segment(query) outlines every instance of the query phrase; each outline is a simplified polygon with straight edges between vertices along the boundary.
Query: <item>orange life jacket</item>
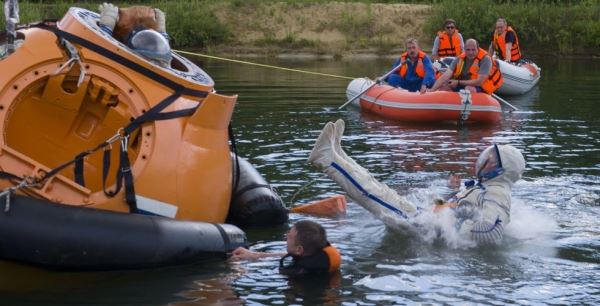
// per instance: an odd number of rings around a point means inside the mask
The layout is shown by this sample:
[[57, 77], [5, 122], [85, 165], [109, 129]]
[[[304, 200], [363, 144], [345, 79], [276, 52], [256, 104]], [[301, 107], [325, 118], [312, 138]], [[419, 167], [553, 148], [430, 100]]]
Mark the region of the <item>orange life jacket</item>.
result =
[[493, 40], [496, 53], [500, 59], [505, 60], [506, 52], [506, 46], [505, 37], [507, 32], [512, 32], [515, 38], [515, 42], [512, 43], [511, 52], [511, 56], [510, 61], [515, 62], [521, 60], [521, 54], [519, 46], [518, 38], [516, 33], [509, 25], [505, 32], [499, 35], [494, 32], [494, 38]]
[[[329, 244], [326, 247], [318, 251], [314, 254], [306, 256], [293, 256], [289, 254], [280, 259], [280, 271], [286, 274], [295, 275], [293, 274], [316, 273], [331, 273], [339, 270], [341, 263], [341, 254], [336, 248]], [[284, 260], [289, 257], [292, 257], [293, 261], [291, 265], [284, 265]]]
[[339, 251], [334, 247], [330, 245], [323, 249], [323, 251], [328, 255], [329, 263], [329, 267], [328, 272], [333, 272], [339, 270], [341, 265], [341, 255]]
[[[424, 78], [425, 76], [425, 71], [423, 61], [426, 55], [423, 51], [419, 51], [418, 54], [418, 58], [415, 70], [416, 73], [419, 77]], [[405, 52], [401, 55], [402, 66], [398, 69], [398, 74], [404, 78], [407, 72], [408, 68], [407, 62], [408, 54], [409, 53]]]
[[[488, 76], [480, 86], [486, 93], [491, 94], [500, 87], [503, 83], [503, 78], [501, 73], [496, 64], [496, 61], [490, 58], [492, 62], [492, 66], [490, 72]], [[479, 70], [479, 63], [485, 56], [489, 56], [487, 52], [481, 48], [479, 48], [479, 51], [471, 66], [468, 73], [470, 79], [477, 79]], [[462, 53], [459, 57], [459, 61], [456, 66], [454, 72], [453, 77], [456, 79], [460, 79], [465, 61], [466, 53]]]
[[460, 38], [458, 34], [458, 30], [455, 30], [455, 33], [450, 37], [446, 31], [442, 31], [438, 32], [439, 43], [438, 52], [439, 57], [457, 56], [462, 53], [460, 41]]

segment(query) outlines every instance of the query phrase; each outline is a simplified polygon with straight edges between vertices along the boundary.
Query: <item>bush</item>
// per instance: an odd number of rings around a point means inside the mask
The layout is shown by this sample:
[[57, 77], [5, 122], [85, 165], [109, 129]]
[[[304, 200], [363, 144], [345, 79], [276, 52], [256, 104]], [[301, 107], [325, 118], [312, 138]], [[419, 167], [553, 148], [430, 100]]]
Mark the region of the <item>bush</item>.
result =
[[[139, 5], [146, 5], [159, 8], [167, 14], [167, 31], [173, 40], [171, 45], [175, 48], [190, 47], [201, 47], [213, 44], [226, 42], [231, 35], [230, 30], [227, 25], [220, 22], [214, 14], [212, 8], [220, 3], [219, 1], [203, 0], [165, 1], [155, 0], [157, 1], [128, 1], [126, 6]], [[98, 5], [106, 1], [81, 1], [77, 2], [69, 1], [19, 1], [20, 24], [24, 24], [39, 21], [45, 19], [59, 19], [73, 6], [85, 8], [90, 10], [97, 11]], [[4, 24], [4, 14], [1, 14], [0, 21]]]
[[511, 1], [473, 0], [459, 0], [451, 1], [445, 0], [434, 6], [434, 12], [427, 21], [425, 30], [434, 33], [440, 30], [442, 22], [447, 18], [454, 18], [464, 38], [476, 38], [485, 49], [489, 45], [493, 28], [498, 17], [505, 17], [508, 22], [518, 33], [521, 46], [525, 53], [529, 50], [534, 52], [543, 53], [576, 54], [585, 53], [599, 55], [600, 35], [600, 5], [598, 1], [590, 0], [584, 1]]

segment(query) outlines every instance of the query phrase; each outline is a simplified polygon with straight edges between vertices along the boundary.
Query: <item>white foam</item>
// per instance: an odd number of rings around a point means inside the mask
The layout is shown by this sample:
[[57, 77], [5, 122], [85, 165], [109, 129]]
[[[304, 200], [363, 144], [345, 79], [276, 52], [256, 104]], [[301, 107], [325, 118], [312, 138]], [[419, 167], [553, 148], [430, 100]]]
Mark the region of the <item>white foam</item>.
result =
[[[456, 220], [451, 209], [443, 209], [442, 211], [435, 213], [432, 206], [435, 199], [443, 198], [443, 194], [449, 190], [445, 187], [445, 182], [441, 180], [433, 180], [428, 188], [413, 189], [407, 197], [412, 203], [417, 203], [421, 209], [421, 213], [414, 219], [419, 237], [424, 241], [429, 243], [433, 243], [441, 239], [449, 248], [468, 248], [476, 246], [474, 242], [458, 235], [455, 229]], [[521, 242], [527, 241], [530, 244], [542, 245], [549, 246], [553, 240], [553, 234], [556, 232], [557, 224], [551, 217], [544, 214], [527, 205], [521, 200], [513, 196], [511, 208], [511, 221], [505, 228], [505, 240]]]
[[514, 197], [512, 198], [511, 213], [511, 221], [506, 228], [506, 235], [519, 240], [535, 240], [540, 241], [551, 240], [558, 227], [556, 221], [531, 207], [526, 205], [523, 201]]

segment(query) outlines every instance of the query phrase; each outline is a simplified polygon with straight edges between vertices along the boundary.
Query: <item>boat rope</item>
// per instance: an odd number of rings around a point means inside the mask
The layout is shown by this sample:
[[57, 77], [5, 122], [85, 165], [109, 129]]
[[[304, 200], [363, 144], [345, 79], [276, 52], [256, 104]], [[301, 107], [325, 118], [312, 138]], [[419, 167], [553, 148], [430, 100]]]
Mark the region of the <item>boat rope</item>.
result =
[[[74, 163], [75, 165], [75, 173], [76, 181], [83, 183], [83, 159], [84, 157], [97, 151], [102, 148], [110, 148], [113, 142], [121, 139], [121, 129], [119, 132], [104, 142], [92, 149], [83, 152], [79, 154], [72, 160], [68, 161], [49, 171], [39, 170], [40, 176], [36, 177], [29, 176], [21, 177], [5, 171], [0, 171], [0, 179], [6, 179], [13, 182], [14, 186], [4, 189], [0, 194], [0, 199], [4, 196], [6, 196], [4, 211], [5, 213], [10, 210], [11, 198], [12, 194], [21, 189], [26, 189], [32, 187], [38, 187], [44, 183], [48, 178], [52, 177]], [[82, 173], [78, 174], [78, 169]], [[81, 175], [80, 179], [77, 178]]]
[[11, 203], [11, 197], [14, 193], [20, 189], [25, 188], [33, 187], [39, 185], [35, 181], [29, 177], [20, 178], [12, 174], [6, 172], [2, 172], [2, 178], [15, 179], [21, 179], [20, 183], [14, 186], [7, 188], [0, 193], [0, 200], [2, 197], [6, 197], [4, 211], [5, 213], [9, 212]]
[[461, 104], [465, 105], [461, 111], [460, 116], [458, 123], [459, 126], [463, 124], [463, 123], [467, 121], [470, 115], [470, 107], [469, 107], [472, 103], [472, 98], [470, 90], [462, 89], [459, 91], [459, 95], [461, 99]]
[[53, 75], [57, 75], [62, 71], [66, 69], [71, 69], [77, 63], [80, 68], [80, 73], [77, 84], [77, 88], [79, 88], [85, 78], [86, 72], [85, 66], [83, 64], [80, 56], [77, 50], [73, 45], [73, 44], [66, 40], [61, 38], [61, 44], [65, 47], [70, 58], [66, 63], [62, 65], [55, 71]]
[[288, 206], [292, 207], [294, 203], [293, 202], [298, 194], [306, 188], [308, 187], [317, 181], [321, 178], [325, 176], [325, 174], [322, 174], [322, 175], [310, 181], [302, 186], [291, 196], [289, 204], [291, 204]]
[[356, 77], [352, 77], [330, 74], [317, 72], [290, 68], [283, 67], [272, 65], [263, 64], [252, 62], [232, 59], [228, 58], [220, 57], [198, 53], [180, 50], [172, 50], [181, 54], [191, 55], [199, 57], [202, 57], [237, 63], [256, 66], [267, 68], [276, 69], [287, 71], [296, 72], [315, 75], [325, 76], [329, 77], [345, 79], [353, 80]]

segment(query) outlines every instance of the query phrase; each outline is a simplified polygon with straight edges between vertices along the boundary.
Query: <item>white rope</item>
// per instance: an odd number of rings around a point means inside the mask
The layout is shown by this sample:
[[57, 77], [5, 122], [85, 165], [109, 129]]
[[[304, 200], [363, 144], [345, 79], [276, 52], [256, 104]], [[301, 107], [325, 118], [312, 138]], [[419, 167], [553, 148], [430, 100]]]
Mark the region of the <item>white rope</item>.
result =
[[470, 111], [470, 107], [469, 107], [472, 103], [471, 97], [472, 98], [470, 90], [462, 89], [458, 92], [461, 98], [461, 102], [464, 106], [463, 110], [461, 112], [460, 122], [464, 122], [469, 119]]
[[54, 76], [60, 73], [64, 70], [68, 68], [69, 70], [77, 63], [80, 68], [80, 74], [78, 78], [77, 87], [79, 88], [84, 79], [87, 72], [82, 62], [78, 52], [74, 45], [66, 40], [62, 39], [62, 43], [66, 48], [70, 56], [69, 60], [55, 71]]
[[6, 198], [4, 210], [5, 213], [9, 212], [11, 203], [11, 195], [21, 188], [25, 188], [30, 187], [36, 185], [36, 183], [29, 183], [28, 181], [28, 177], [25, 177], [18, 185], [11, 187], [5, 189], [4, 191], [0, 192], [0, 198], [6, 196]]

